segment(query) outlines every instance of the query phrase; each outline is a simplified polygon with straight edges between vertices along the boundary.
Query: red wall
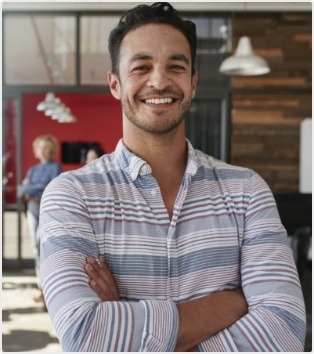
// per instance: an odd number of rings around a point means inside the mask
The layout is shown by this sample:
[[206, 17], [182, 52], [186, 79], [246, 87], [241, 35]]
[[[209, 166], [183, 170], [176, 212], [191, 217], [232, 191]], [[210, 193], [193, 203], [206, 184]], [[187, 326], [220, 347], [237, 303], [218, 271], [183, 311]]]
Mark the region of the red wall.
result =
[[[70, 142], [78, 141], [85, 142], [98, 141], [108, 154], [113, 151], [118, 141], [122, 136], [122, 116], [120, 102], [115, 99], [109, 94], [62, 94], [54, 93], [59, 99], [71, 109], [72, 114], [77, 117], [77, 122], [73, 123], [59, 123], [45, 116], [43, 112], [38, 112], [36, 109], [37, 104], [45, 99], [45, 94], [37, 94], [29, 93], [23, 95], [23, 129], [22, 140], [23, 144], [22, 159], [23, 176], [25, 176], [27, 169], [32, 165], [39, 162], [34, 157], [32, 147], [32, 142], [38, 135], [47, 134], [52, 134], [57, 138], [60, 144], [65, 141]], [[81, 167], [78, 164], [62, 164], [63, 172]], [[60, 152], [55, 160], [61, 162]]]

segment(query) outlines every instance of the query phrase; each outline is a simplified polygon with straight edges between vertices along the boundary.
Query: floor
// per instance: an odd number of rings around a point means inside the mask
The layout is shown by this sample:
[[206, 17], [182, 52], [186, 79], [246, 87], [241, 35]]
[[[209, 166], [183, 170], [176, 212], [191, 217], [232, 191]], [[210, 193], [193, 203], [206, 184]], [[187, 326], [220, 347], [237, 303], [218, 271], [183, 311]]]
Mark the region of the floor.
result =
[[62, 352], [61, 347], [59, 343], [49, 315], [43, 306], [33, 301], [33, 296], [37, 294], [36, 278], [33, 271], [28, 270], [17, 273], [5, 272], [2, 276], [2, 351], [7, 352]]
[[[32, 271], [28, 270], [17, 273], [11, 273], [5, 272], [2, 277], [3, 286], [2, 297], [2, 351], [7, 352], [62, 352], [60, 345], [57, 338], [49, 316], [45, 309], [39, 304], [34, 302], [32, 298], [36, 293], [36, 279]], [[312, 352], [312, 272], [308, 270], [302, 282], [307, 310], [307, 319], [308, 325], [305, 352]]]
[[[13, 272], [3, 271], [2, 278], [2, 351], [9, 352], [62, 352], [61, 348], [55, 333], [50, 317], [43, 306], [33, 301], [33, 297], [38, 293], [35, 273], [33, 269], [21, 270], [23, 271]], [[16, 259], [18, 255], [18, 228], [17, 212], [5, 212], [3, 220], [3, 234], [2, 255], [5, 259], [10, 260]], [[33, 259], [33, 251], [28, 231], [25, 215], [22, 213], [21, 220], [22, 243], [21, 254], [22, 259]]]

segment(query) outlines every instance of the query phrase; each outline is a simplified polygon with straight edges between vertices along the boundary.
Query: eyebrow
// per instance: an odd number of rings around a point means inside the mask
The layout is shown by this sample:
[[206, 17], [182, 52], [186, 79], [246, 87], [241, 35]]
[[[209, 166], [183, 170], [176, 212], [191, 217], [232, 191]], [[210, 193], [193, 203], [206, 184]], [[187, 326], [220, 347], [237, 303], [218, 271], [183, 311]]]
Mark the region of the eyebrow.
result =
[[189, 64], [190, 63], [188, 59], [184, 54], [178, 53], [179, 54], [175, 54], [171, 55], [169, 59], [172, 60], [178, 61], [182, 61], [186, 63], [187, 64]]
[[152, 56], [144, 53], [137, 53], [139, 54], [135, 54], [129, 61], [129, 64], [133, 64], [131, 63], [138, 61], [151, 60], [152, 58]]
[[[129, 64], [131, 64], [137, 61], [153, 60], [152, 59], [154, 58], [150, 55], [145, 53], [137, 53], [139, 54], [135, 54], [129, 61]], [[182, 61], [188, 64], [190, 63], [188, 58], [183, 54], [179, 53], [175, 53], [175, 54], [170, 55], [169, 60], [180, 61]]]

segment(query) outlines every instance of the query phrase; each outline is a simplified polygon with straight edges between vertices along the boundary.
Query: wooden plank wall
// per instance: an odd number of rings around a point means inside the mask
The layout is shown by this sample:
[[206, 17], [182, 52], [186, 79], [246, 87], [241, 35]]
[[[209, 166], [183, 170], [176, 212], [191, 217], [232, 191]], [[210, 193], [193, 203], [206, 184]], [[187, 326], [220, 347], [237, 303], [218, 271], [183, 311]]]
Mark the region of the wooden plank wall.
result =
[[233, 49], [237, 45], [239, 37], [243, 35], [249, 36], [255, 53], [264, 57], [270, 65], [271, 71], [268, 75], [249, 77], [232, 77], [231, 83], [232, 119], [231, 152], [231, 163], [252, 168], [264, 178], [274, 192], [297, 192], [299, 183], [299, 124], [304, 117], [312, 117], [312, 94], [311, 90], [312, 42], [312, 13], [301, 13], [233, 13]]

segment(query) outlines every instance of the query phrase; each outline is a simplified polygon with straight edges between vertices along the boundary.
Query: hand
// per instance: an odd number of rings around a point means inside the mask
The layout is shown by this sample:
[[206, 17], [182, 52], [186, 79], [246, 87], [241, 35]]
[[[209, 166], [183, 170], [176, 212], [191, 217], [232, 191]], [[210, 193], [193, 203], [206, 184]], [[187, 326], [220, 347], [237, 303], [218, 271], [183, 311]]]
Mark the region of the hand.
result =
[[118, 301], [120, 300], [115, 280], [109, 269], [102, 256], [99, 256], [97, 261], [92, 257], [87, 257], [86, 261], [85, 270], [87, 274], [91, 279], [89, 283], [90, 287], [94, 290], [101, 300], [106, 301]]
[[22, 185], [30, 185], [30, 181], [31, 183], [30, 179], [26, 178], [22, 181]]

